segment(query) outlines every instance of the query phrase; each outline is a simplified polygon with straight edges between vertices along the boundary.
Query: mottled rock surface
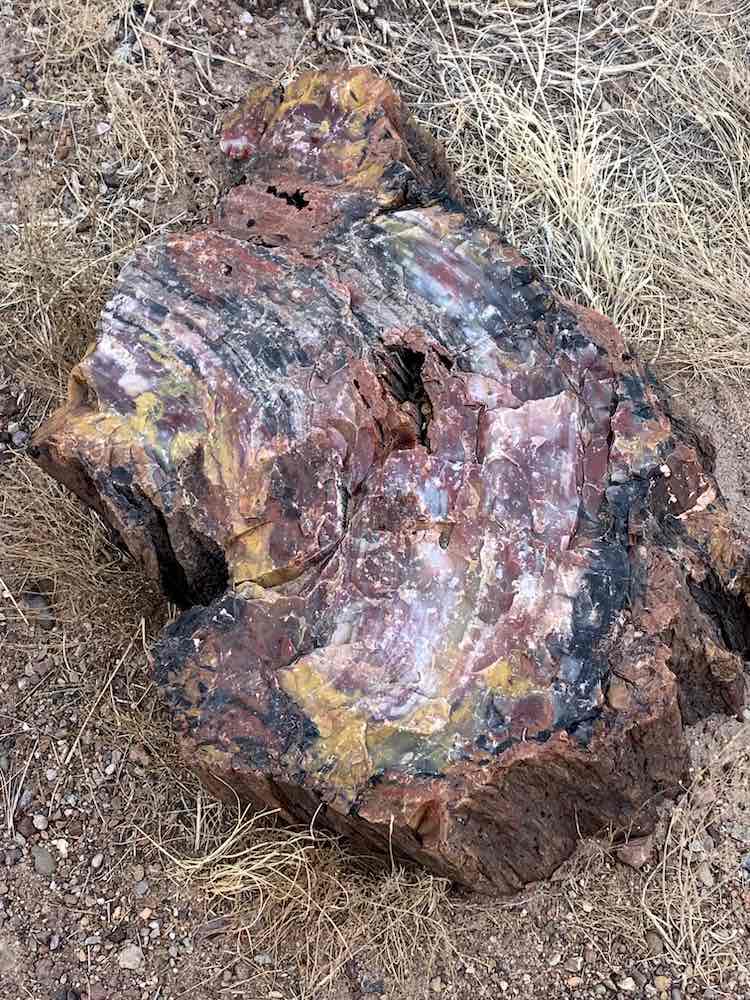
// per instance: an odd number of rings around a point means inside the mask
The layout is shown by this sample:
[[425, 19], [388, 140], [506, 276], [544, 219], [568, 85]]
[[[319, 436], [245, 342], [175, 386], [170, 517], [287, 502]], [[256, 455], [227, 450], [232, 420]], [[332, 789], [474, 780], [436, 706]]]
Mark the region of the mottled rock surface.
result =
[[154, 669], [189, 761], [212, 789], [344, 833], [373, 848], [397, 851], [469, 886], [506, 892], [551, 872], [584, 835], [609, 824], [646, 833], [660, 797], [678, 790], [688, 764], [682, 726], [711, 712], [740, 709], [750, 632], [746, 546], [734, 536], [711, 469], [710, 450], [669, 406], [607, 319], [561, 300], [494, 228], [472, 218], [457, 200], [439, 155], [409, 122], [393, 90], [366, 70], [306, 75], [287, 88], [256, 91], [226, 127], [221, 148], [235, 160], [236, 183], [206, 230], [167, 238], [138, 252], [123, 270], [101, 320], [96, 344], [73, 373], [69, 401], [34, 438], [36, 460], [98, 510], [183, 611], [154, 650]]

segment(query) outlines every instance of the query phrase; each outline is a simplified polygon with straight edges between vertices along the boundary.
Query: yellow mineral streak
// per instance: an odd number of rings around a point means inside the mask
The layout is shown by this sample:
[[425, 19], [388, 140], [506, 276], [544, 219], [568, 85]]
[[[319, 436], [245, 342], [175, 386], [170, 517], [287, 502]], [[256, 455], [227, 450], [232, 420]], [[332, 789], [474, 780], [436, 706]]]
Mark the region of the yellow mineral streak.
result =
[[[305, 105], [319, 108], [324, 112], [330, 105], [332, 93], [335, 110], [333, 117], [322, 117], [313, 127], [318, 136], [328, 135], [336, 128], [342, 137], [328, 146], [328, 157], [337, 163], [349, 189], [359, 188], [377, 192], [386, 163], [382, 158], [373, 163], [362, 162], [363, 154], [367, 153], [371, 141], [366, 137], [368, 120], [373, 113], [378, 113], [388, 98], [389, 89], [384, 83], [374, 82], [369, 70], [354, 71], [350, 79], [341, 79], [331, 91], [331, 77], [317, 73], [304, 74], [288, 85], [285, 91], [284, 99], [268, 120], [267, 131], [272, 131], [275, 124], [292, 114], [297, 107], [303, 109]], [[260, 90], [253, 93], [248, 103], [258, 104], [268, 97], [268, 91]], [[390, 202], [393, 198], [393, 192], [382, 191], [380, 200]]]
[[170, 457], [172, 462], [176, 465], [178, 465], [194, 453], [204, 436], [200, 431], [178, 431], [171, 440], [170, 445]]
[[[440, 766], [450, 753], [456, 736], [472, 738], [480, 706], [486, 705], [486, 693], [499, 694], [511, 700], [523, 697], [534, 689], [531, 679], [524, 676], [524, 658], [520, 655], [499, 659], [476, 674], [474, 684], [461, 701], [452, 705], [442, 692], [423, 701], [402, 717], [385, 722], [373, 722], [366, 690], [349, 686], [346, 691], [338, 687], [328, 659], [314, 655], [297, 661], [293, 667], [280, 671], [278, 677], [282, 688], [316, 725], [321, 737], [308, 751], [308, 768], [313, 771], [325, 768], [326, 781], [348, 800], [354, 799], [361, 789], [360, 783], [375, 770], [403, 764], [403, 754], [412, 751], [422, 738], [428, 738], [436, 766]], [[451, 668], [456, 669], [455, 663], [445, 662], [442, 688], [451, 689]], [[366, 678], [369, 672], [363, 668], [358, 675]]]
[[352, 792], [372, 774], [373, 767], [367, 748], [367, 722], [365, 716], [357, 713], [352, 703], [353, 695], [335, 688], [323, 675], [312, 658], [304, 658], [296, 663], [293, 668], [280, 671], [278, 675], [281, 688], [300, 705], [317, 726], [321, 738], [311, 750], [312, 764], [318, 768], [327, 767], [326, 780], [346, 792]]
[[520, 664], [514, 664], [508, 659], [500, 658], [478, 674], [484, 681], [485, 687], [508, 697], [515, 698], [521, 697], [533, 690], [533, 686], [529, 679], [519, 674]]
[[270, 553], [270, 544], [275, 525], [271, 522], [266, 522], [243, 532], [240, 537], [234, 539], [228, 557], [231, 564], [231, 570], [232, 578], [237, 581], [257, 581], [267, 577], [279, 568]]
[[476, 700], [468, 697], [453, 705], [450, 712], [449, 720], [451, 731], [462, 733], [468, 731], [474, 722], [476, 709]]
[[140, 394], [135, 400], [136, 413], [127, 420], [131, 432], [138, 435], [145, 441], [152, 444], [156, 444], [156, 423], [163, 415], [164, 409], [163, 402], [154, 392], [149, 390]]
[[426, 735], [431, 735], [444, 729], [450, 718], [450, 704], [445, 698], [439, 697], [425, 702], [414, 710], [400, 721], [399, 728], [411, 732]]

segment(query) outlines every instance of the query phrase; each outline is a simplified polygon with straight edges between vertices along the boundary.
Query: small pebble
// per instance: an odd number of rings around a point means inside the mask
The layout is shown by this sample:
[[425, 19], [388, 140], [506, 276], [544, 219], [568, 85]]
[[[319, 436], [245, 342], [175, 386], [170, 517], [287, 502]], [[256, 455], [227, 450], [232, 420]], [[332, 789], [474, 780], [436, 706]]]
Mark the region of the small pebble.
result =
[[579, 956], [575, 956], [567, 960], [564, 967], [568, 971], [576, 973], [581, 971], [583, 967], [584, 961], [583, 957]]
[[32, 620], [33, 624], [44, 630], [54, 629], [55, 621], [54, 613], [50, 604], [46, 597], [39, 593], [31, 592], [21, 594], [21, 602], [26, 611], [27, 616]]
[[103, 853], [97, 853], [91, 860], [91, 867], [94, 871], [98, 871], [101, 868], [104, 861], [104, 857]]
[[264, 966], [271, 966], [274, 964], [273, 959], [271, 955], [267, 953], [261, 953], [254, 956], [254, 960], [256, 964]]
[[645, 837], [631, 839], [629, 842], [623, 845], [616, 850], [616, 855], [619, 861], [629, 867], [639, 870], [650, 860], [653, 850], [653, 837], [649, 835]]
[[632, 977], [626, 977], [617, 984], [618, 988], [623, 992], [629, 993], [633, 993], [637, 990], [637, 985]]
[[31, 850], [34, 862], [34, 866], [37, 873], [44, 876], [51, 876], [56, 871], [56, 862], [50, 853], [46, 848], [34, 846]]
[[68, 855], [68, 841], [64, 839], [55, 839], [51, 841], [51, 842], [58, 852], [63, 860], [67, 859]]
[[671, 981], [670, 977], [663, 975], [658, 975], [654, 977], [653, 984], [657, 991], [662, 992], [667, 992], [670, 987]]
[[118, 964], [120, 968], [132, 971], [138, 971], [143, 967], [144, 961], [144, 956], [141, 948], [134, 944], [128, 944], [118, 953]]
[[46, 816], [40, 813], [38, 813], [33, 816], [33, 820], [32, 820], [34, 828], [39, 831], [43, 831], [47, 829], [49, 824]]

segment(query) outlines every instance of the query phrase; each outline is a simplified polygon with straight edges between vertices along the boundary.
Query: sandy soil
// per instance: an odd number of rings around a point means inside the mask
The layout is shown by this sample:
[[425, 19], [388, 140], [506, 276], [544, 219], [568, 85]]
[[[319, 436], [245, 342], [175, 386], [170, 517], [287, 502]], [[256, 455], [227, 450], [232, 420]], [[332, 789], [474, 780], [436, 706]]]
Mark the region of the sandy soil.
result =
[[[243, 997], [282, 1000], [440, 997], [455, 1000], [502, 996], [531, 998], [750, 997], [750, 722], [712, 718], [690, 730], [696, 784], [678, 808], [664, 808], [664, 821], [637, 870], [619, 861], [618, 848], [606, 839], [589, 843], [550, 882], [532, 886], [519, 899], [499, 901], [467, 897], [421, 874], [398, 876], [331, 853], [324, 844], [308, 856], [311, 871], [333, 865], [344, 887], [323, 933], [286, 918], [276, 899], [251, 890], [234, 899], [212, 895], [174, 862], [213, 850], [232, 827], [232, 815], [205, 799], [171, 752], [138, 633], [113, 641], [119, 627], [104, 593], [75, 617], [61, 592], [30, 598], [36, 584], [0, 557], [0, 577], [25, 584], [2, 592], [0, 707], [0, 994], [3, 1000], [97, 1000]], [[253, 82], [287, 74], [304, 60], [327, 62], [331, 53], [315, 44], [297, 7], [209, 2], [133, 6], [151, 36], [152, 56], [180, 99], [179, 114], [189, 116], [188, 140], [161, 181], [129, 195], [128, 180], [111, 181], [115, 121], [106, 102], [91, 108], [85, 94], [58, 101], [65, 65], [39, 66], [39, 35], [45, 30], [33, 4], [0, 7], [0, 234], [7, 253], [30, 218], [69, 226], [86, 239], [86, 205], [122, 201], [115, 220], [141, 237], [168, 223], [185, 228], [206, 219], [225, 180], [216, 140], [219, 118]], [[693, 382], [672, 387], [716, 443], [718, 474], [739, 526], [749, 528], [747, 393], [739, 387]], [[23, 455], [24, 442], [58, 391], [47, 369], [37, 379], [5, 357], [0, 375], [0, 460], [6, 485], [34, 475]], [[144, 634], [158, 627], [167, 610], [131, 567], [126, 578], [129, 614], [144, 615]], [[81, 517], [52, 492], [57, 519], [38, 536], [52, 553]], [[18, 519], [18, 496], [8, 486], [2, 517]], [[75, 341], [58, 358], [61, 373], [83, 345]], [[119, 26], [111, 39], [110, 56], [131, 36]], [[115, 558], [98, 534], [92, 559]], [[347, 868], [358, 871], [357, 893], [346, 894]], [[102, 255], [101, 231], [91, 251]], [[363, 905], [362, 893], [384, 906]]]

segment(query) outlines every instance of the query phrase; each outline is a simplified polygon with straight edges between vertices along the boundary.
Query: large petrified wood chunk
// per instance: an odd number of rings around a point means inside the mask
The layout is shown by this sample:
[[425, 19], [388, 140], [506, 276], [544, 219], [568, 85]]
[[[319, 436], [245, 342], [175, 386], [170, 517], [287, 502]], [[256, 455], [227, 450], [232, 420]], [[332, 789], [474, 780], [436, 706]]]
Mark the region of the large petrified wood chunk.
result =
[[658, 797], [678, 789], [688, 762], [682, 726], [710, 712], [739, 709], [750, 630], [746, 565], [712, 474], [708, 450], [668, 406], [607, 320], [559, 299], [492, 226], [477, 223], [453, 198], [440, 159], [407, 119], [396, 94], [367, 70], [301, 76], [291, 87], [256, 91], [227, 127], [221, 146], [235, 161], [236, 181], [209, 229], [164, 239], [134, 254], [103, 313], [96, 344], [72, 374], [69, 402], [37, 433], [37, 460], [99, 511], [142, 564], [186, 610], [156, 645], [153, 667], [189, 762], [212, 788], [401, 853], [470, 886], [508, 891], [551, 871], [580, 837], [607, 824], [647, 829]]

